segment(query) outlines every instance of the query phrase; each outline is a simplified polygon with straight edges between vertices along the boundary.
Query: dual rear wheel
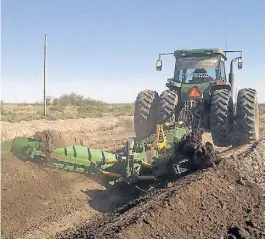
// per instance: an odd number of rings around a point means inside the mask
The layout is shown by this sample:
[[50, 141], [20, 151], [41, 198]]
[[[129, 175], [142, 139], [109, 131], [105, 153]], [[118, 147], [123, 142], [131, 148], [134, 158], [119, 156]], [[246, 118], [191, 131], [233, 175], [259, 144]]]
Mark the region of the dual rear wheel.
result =
[[176, 120], [175, 108], [178, 103], [178, 95], [177, 91], [171, 90], [166, 90], [162, 92], [160, 97], [156, 91], [144, 90], [139, 93], [136, 99], [134, 113], [134, 125], [136, 136], [136, 140], [141, 140], [155, 133], [156, 128], [156, 124], [163, 124], [163, 123]]
[[149, 136], [155, 132], [157, 119], [157, 110], [159, 103], [159, 96], [157, 92], [155, 91], [148, 90], [144, 90], [139, 93], [136, 99], [134, 111], [134, 127], [136, 136], [136, 140], [139, 141]]
[[218, 89], [213, 92], [211, 100], [210, 113], [210, 123], [211, 131], [213, 142], [216, 146], [221, 147], [227, 147], [231, 145], [238, 146], [240, 145], [252, 143], [259, 140], [259, 115], [257, 93], [255, 89], [245, 88], [247, 89], [242, 89], [238, 92], [237, 101], [236, 111], [234, 114], [232, 95], [230, 89]]
[[[259, 115], [257, 93], [255, 89], [245, 88], [247, 89], [242, 89], [238, 92], [236, 112], [234, 114], [232, 95], [230, 89], [218, 89], [214, 91], [212, 95], [209, 115], [212, 138], [214, 144], [219, 147], [227, 147], [231, 145], [240, 145], [252, 143], [259, 139]], [[162, 124], [166, 122], [177, 120], [176, 109], [179, 102], [178, 92], [173, 90], [164, 90], [159, 97], [157, 91], [145, 90], [138, 94], [135, 104], [134, 115], [134, 125], [136, 136], [136, 140], [141, 140], [155, 133], [157, 123]]]
[[236, 118], [237, 140], [239, 145], [252, 143], [258, 140], [259, 140], [259, 115], [258, 100], [257, 93], [255, 89], [247, 88], [246, 89], [242, 89], [238, 92], [237, 103]]

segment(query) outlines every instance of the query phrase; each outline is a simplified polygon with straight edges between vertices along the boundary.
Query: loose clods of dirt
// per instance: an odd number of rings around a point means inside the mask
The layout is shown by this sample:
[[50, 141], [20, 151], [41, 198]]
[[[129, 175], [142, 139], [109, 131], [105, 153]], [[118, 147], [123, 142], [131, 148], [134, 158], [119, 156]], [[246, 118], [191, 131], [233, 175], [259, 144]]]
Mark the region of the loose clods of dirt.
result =
[[193, 165], [194, 169], [201, 169], [210, 167], [220, 162], [220, 159], [217, 154], [213, 146], [210, 142], [206, 142], [204, 145], [202, 142], [202, 136], [204, 132], [204, 130], [202, 129], [198, 129], [193, 131], [191, 135], [188, 135], [186, 139], [180, 142], [180, 144], [177, 144], [175, 148], [175, 154], [186, 157], [190, 159]]

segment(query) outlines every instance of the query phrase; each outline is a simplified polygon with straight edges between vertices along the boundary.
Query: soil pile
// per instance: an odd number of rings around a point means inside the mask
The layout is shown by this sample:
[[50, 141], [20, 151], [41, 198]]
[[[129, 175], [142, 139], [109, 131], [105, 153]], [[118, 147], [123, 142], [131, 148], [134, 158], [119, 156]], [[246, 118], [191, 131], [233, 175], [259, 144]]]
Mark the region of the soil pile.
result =
[[[237, 156], [234, 155], [221, 161], [216, 167], [210, 168], [201, 172], [197, 172], [187, 176], [178, 181], [173, 183], [167, 188], [152, 191], [141, 197], [132, 201], [116, 211], [115, 213], [106, 214], [83, 226], [74, 231], [68, 231], [57, 236], [57, 238], [159, 238], [227, 238], [265, 238], [264, 197], [262, 189], [262, 184], [255, 184], [251, 182], [264, 179], [264, 171], [261, 175], [257, 172], [263, 169], [256, 169], [254, 164], [262, 166], [264, 163], [264, 156], [265, 142], [264, 140], [249, 148], [247, 153]], [[254, 155], [259, 155], [262, 157], [254, 157]]]
[[116, 152], [124, 148], [125, 143], [127, 139], [123, 137], [120, 137], [120, 139], [100, 139], [96, 140], [92, 138], [93, 139], [85, 139], [81, 138], [74, 134], [68, 134], [53, 130], [43, 130], [45, 131], [40, 131], [35, 133], [32, 138], [34, 138], [41, 141], [45, 143], [45, 146], [44, 151], [49, 152], [54, 149], [56, 148], [67, 147], [73, 145], [80, 145], [97, 149], [99, 149], [110, 152]]
[[74, 144], [82, 145], [84, 144], [82, 139], [79, 139], [72, 135], [66, 134], [64, 133], [51, 130], [45, 130], [41, 132], [37, 132], [33, 135], [33, 139], [34, 138], [45, 143], [50, 150], [57, 148], [65, 147], [70, 146]]

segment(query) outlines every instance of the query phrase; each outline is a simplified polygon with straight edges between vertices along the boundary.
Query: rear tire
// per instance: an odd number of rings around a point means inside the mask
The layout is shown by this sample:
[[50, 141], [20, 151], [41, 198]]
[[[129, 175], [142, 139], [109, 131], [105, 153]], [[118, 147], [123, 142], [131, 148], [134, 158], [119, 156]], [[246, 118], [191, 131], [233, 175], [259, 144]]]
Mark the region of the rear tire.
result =
[[163, 124], [167, 122], [174, 122], [178, 117], [178, 115], [176, 115], [176, 107], [178, 103], [179, 100], [178, 93], [176, 90], [166, 90], [162, 92], [160, 96], [160, 101], [158, 113], [158, 120], [159, 124]]
[[228, 89], [221, 89], [219, 90], [215, 90], [212, 95], [211, 101], [210, 112], [210, 123], [212, 138], [214, 144], [219, 147], [227, 147], [231, 145], [233, 130], [232, 124], [233, 116], [233, 103], [231, 91]]
[[236, 122], [237, 132], [237, 137], [238, 143], [239, 145], [248, 144], [252, 143], [258, 140], [259, 140], [259, 115], [258, 102], [257, 93], [255, 89], [248, 88], [239, 90], [237, 100]]
[[145, 90], [139, 93], [136, 99], [134, 113], [134, 127], [136, 136], [136, 140], [141, 140], [155, 133], [156, 128], [157, 116], [157, 110], [159, 102], [159, 97], [157, 91]]

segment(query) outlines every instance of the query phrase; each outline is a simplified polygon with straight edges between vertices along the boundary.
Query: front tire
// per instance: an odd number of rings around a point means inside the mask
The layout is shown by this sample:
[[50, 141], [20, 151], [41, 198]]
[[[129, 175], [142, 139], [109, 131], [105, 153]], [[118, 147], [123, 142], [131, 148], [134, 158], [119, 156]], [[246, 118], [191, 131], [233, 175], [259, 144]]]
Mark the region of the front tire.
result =
[[213, 92], [211, 100], [210, 113], [210, 123], [212, 138], [214, 144], [219, 147], [227, 147], [231, 145], [233, 130], [232, 124], [233, 118], [233, 103], [231, 91], [228, 89], [218, 89]]

